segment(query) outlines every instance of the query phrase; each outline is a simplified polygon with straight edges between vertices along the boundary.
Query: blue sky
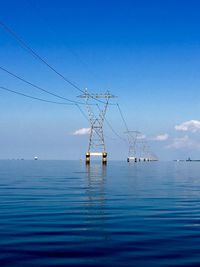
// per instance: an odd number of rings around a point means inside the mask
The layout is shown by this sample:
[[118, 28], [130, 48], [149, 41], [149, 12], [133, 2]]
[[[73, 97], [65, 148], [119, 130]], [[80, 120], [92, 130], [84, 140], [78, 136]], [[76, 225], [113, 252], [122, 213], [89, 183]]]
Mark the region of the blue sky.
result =
[[[193, 158], [200, 158], [199, 118], [200, 110], [200, 77], [199, 73], [200, 67], [200, 16], [200, 1], [178, 1], [174, 0], [158, 1], [41, 1], [18, 1], [0, 0], [0, 20], [4, 22], [20, 36], [36, 51], [58, 70], [82, 88], [86, 87], [93, 92], [103, 92], [109, 89], [114, 94], [118, 96], [117, 101], [121, 107], [130, 129], [137, 129], [144, 133], [153, 151], [162, 159], [185, 158], [189, 156]], [[88, 135], [72, 135], [75, 130], [89, 127], [88, 123], [81, 114], [76, 107], [64, 106], [42, 103], [0, 91], [0, 143], [1, 149], [0, 158], [33, 158], [35, 155], [44, 159], [79, 159], [83, 156], [88, 146]], [[16, 41], [0, 27], [0, 65], [40, 86], [59, 94], [75, 100], [80, 93], [57, 76], [44, 65], [22, 49]], [[127, 145], [113, 134], [105, 124], [106, 144], [111, 159], [124, 159], [127, 155]], [[51, 100], [56, 100], [49, 96], [41, 93], [4, 73], [0, 72], [1, 85], [25, 93]], [[110, 107], [107, 114], [107, 118], [117, 132], [122, 136], [125, 129], [116, 107]]]

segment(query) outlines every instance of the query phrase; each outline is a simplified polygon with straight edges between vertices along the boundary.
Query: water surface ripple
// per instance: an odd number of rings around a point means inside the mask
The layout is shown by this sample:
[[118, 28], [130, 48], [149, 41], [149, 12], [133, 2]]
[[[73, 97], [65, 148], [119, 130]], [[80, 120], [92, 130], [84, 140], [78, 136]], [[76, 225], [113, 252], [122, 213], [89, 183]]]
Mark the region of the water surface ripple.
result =
[[0, 267], [11, 267], [98, 266], [200, 266], [200, 162], [149, 162], [143, 163], [109, 162], [107, 166], [94, 162], [87, 168], [83, 162], [73, 161], [16, 161], [0, 161]]

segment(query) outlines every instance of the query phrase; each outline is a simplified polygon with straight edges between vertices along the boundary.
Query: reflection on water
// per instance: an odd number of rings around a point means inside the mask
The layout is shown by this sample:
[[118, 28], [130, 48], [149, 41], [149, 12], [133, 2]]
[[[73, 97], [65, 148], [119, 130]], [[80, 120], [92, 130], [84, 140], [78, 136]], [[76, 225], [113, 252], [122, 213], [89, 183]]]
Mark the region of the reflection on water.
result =
[[200, 164], [190, 162], [173, 163], [151, 162], [147, 163], [127, 164], [127, 162], [109, 162], [107, 166], [97, 162], [86, 166], [82, 163], [73, 161], [0, 161], [0, 266], [6, 267], [69, 266], [189, 266], [199, 266], [200, 256]]
[[86, 196], [88, 196], [87, 207], [87, 211], [88, 213], [86, 217], [87, 223], [89, 226], [94, 225], [95, 229], [96, 232], [97, 230], [101, 239], [106, 240], [108, 239], [108, 235], [105, 230], [106, 224], [106, 207], [105, 209], [106, 203], [105, 187], [106, 177], [106, 165], [102, 165], [101, 162], [99, 163], [95, 163], [88, 165], [86, 165], [86, 177], [88, 184], [86, 191]]
[[105, 202], [105, 188], [106, 170], [106, 166], [99, 163], [100, 164], [95, 163], [97, 164], [90, 165], [86, 165], [86, 177], [88, 185], [87, 187], [86, 194], [88, 197], [88, 203], [92, 205], [104, 206]]

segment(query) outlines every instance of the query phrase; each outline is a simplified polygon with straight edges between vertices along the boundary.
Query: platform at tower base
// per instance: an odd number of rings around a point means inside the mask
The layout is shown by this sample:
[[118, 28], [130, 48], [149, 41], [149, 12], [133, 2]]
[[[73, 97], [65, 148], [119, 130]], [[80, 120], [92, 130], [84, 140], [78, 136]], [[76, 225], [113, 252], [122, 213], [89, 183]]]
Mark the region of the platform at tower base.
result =
[[97, 157], [101, 157], [102, 159], [102, 164], [106, 164], [107, 162], [107, 153], [105, 152], [87, 152], [86, 155], [85, 160], [86, 164], [90, 164], [91, 158], [91, 156]]

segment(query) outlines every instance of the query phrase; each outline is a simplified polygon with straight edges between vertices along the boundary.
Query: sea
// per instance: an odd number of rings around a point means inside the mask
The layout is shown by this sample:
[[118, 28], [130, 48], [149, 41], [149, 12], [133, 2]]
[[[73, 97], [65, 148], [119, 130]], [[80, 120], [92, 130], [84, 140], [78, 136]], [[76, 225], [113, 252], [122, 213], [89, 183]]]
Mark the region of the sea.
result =
[[81, 161], [9, 160], [0, 160], [0, 267], [24, 267], [95, 266], [99, 267], [154, 266], [200, 266], [200, 162], [144, 162], [108, 161], [107, 166], [102, 166], [101, 162], [92, 162], [88, 167]]

